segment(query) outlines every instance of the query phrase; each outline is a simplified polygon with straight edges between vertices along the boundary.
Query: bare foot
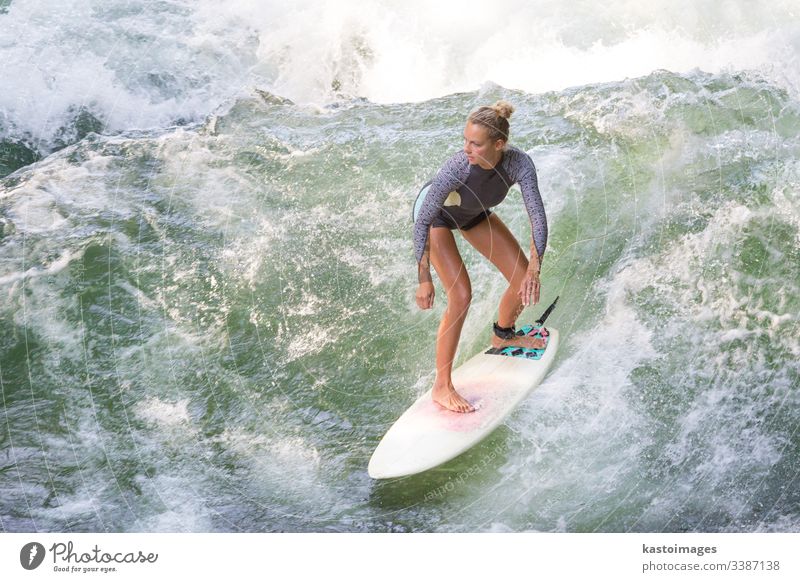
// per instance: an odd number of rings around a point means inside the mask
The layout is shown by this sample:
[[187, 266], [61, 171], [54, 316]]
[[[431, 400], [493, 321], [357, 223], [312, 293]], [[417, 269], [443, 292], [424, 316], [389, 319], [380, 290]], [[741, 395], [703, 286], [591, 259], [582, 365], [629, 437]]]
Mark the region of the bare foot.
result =
[[494, 348], [502, 348], [510, 346], [534, 349], [541, 349], [545, 347], [546, 343], [545, 338], [535, 338], [531, 336], [515, 336], [511, 339], [503, 339], [492, 333], [491, 343]]
[[457, 412], [473, 412], [475, 409], [471, 404], [456, 392], [456, 391], [451, 381], [446, 384], [434, 384], [432, 395], [433, 401], [450, 410]]

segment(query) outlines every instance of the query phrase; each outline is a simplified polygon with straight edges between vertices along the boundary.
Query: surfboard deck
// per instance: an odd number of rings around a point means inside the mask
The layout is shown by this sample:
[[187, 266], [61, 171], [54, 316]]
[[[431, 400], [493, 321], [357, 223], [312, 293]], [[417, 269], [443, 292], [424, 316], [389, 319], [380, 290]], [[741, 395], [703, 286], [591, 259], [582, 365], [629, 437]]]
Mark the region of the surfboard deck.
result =
[[477, 354], [453, 371], [452, 380], [456, 390], [477, 409], [472, 413], [459, 413], [445, 409], [432, 400], [431, 389], [417, 399], [390, 428], [379, 443], [369, 462], [368, 473], [373, 479], [385, 479], [413, 475], [435, 467], [455, 458], [488, 436], [545, 377], [555, 357], [558, 348], [559, 336], [557, 329], [547, 328], [546, 345], [543, 350], [519, 350], [512, 354], [506, 347], [506, 353], [500, 353], [492, 347]]

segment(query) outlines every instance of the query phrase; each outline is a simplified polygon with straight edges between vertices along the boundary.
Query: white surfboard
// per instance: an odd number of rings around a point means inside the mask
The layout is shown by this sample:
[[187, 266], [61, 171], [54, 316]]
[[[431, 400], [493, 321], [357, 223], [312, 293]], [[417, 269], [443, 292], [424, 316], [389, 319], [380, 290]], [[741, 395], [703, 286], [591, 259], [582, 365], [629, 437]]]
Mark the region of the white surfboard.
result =
[[433, 402], [430, 389], [415, 401], [413, 405], [392, 425], [375, 450], [368, 465], [368, 474], [375, 479], [384, 479], [411, 475], [433, 468], [458, 456], [489, 435], [545, 377], [555, 357], [559, 341], [558, 331], [548, 327], [549, 335], [546, 347], [539, 360], [480, 352], [453, 371], [452, 378], [455, 389], [477, 409], [473, 412], [459, 413], [448, 410]]

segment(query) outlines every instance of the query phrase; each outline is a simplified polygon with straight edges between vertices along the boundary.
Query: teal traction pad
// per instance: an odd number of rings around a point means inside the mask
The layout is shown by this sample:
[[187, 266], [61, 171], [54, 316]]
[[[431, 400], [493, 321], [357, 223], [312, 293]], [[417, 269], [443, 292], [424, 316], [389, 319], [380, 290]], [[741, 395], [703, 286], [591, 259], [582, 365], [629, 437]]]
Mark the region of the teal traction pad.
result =
[[500, 348], [490, 348], [485, 354], [519, 357], [528, 359], [539, 360], [543, 355], [549, 342], [549, 334], [544, 326], [538, 325], [526, 325], [516, 332], [516, 336], [528, 336], [545, 339], [545, 347], [541, 349], [535, 349], [511, 346]]

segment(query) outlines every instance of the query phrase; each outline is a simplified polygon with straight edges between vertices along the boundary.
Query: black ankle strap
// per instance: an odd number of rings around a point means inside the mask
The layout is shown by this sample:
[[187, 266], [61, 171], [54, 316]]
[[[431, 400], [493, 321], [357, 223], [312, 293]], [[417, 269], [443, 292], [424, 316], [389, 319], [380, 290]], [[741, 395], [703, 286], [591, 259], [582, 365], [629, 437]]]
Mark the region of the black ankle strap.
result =
[[516, 334], [514, 326], [507, 328], [499, 326], [497, 322], [494, 322], [493, 329], [495, 334], [502, 339], [512, 339]]

